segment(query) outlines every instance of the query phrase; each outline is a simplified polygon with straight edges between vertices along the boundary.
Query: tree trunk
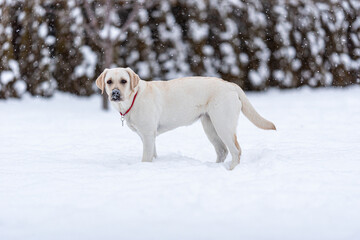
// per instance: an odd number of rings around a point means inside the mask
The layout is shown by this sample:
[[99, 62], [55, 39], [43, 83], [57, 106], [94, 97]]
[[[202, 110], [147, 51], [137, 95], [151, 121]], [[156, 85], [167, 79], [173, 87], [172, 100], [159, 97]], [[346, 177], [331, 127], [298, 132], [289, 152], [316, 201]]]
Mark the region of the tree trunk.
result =
[[[104, 68], [110, 68], [113, 61], [113, 48], [110, 41], [108, 41], [107, 45], [106, 43], [105, 53], [104, 51], [105, 57], [104, 55], [105, 61]], [[103, 102], [102, 106], [104, 110], [108, 110], [109, 108], [108, 100], [108, 96], [106, 92], [107, 91], [104, 91], [103, 98]]]

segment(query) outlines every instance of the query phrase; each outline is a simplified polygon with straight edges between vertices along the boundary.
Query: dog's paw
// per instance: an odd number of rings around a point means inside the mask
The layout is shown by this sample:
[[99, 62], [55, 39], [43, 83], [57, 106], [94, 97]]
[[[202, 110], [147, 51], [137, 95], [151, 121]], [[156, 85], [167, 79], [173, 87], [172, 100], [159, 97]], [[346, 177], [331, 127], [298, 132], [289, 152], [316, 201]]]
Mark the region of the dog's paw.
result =
[[239, 162], [236, 162], [232, 161], [228, 163], [226, 163], [224, 164], [226, 169], [229, 170], [233, 170], [238, 164], [239, 166]]

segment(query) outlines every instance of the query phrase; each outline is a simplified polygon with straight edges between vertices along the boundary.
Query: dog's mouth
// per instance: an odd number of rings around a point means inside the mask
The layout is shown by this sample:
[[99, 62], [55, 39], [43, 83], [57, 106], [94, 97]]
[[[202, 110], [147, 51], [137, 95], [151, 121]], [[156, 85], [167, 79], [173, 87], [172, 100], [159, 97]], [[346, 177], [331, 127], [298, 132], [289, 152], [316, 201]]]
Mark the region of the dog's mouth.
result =
[[115, 93], [114, 95], [114, 92], [111, 96], [111, 101], [118, 102], [118, 101], [122, 101], [123, 100], [121, 95], [119, 94], [121, 93]]
[[111, 97], [111, 101], [118, 102], [122, 101], [123, 100], [119, 97]]

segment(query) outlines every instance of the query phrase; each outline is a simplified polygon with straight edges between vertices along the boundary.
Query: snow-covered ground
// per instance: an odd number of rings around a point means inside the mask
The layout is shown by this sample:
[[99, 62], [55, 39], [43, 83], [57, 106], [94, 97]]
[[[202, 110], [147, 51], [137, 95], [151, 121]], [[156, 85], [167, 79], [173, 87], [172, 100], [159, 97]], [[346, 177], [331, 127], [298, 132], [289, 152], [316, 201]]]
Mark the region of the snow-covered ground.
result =
[[157, 141], [158, 158], [152, 163], [141, 163], [142, 146], [139, 137], [126, 127], [122, 127], [119, 114], [114, 111], [104, 112], [100, 110], [100, 97], [79, 98], [59, 93], [52, 99], [45, 99], [26, 97], [21, 100], [0, 101], [0, 239], [45, 239], [195, 239], [360, 239], [360, 86], [344, 89], [305, 89], [287, 91], [271, 90], [265, 93], [251, 93], [247, 96], [262, 115], [276, 124], [278, 131], [266, 131], [257, 129], [241, 114], [237, 133], [243, 152], [240, 165], [233, 171], [226, 170], [223, 164], [215, 164], [215, 152], [206, 137], [199, 122], [191, 126], [179, 128], [159, 137]]

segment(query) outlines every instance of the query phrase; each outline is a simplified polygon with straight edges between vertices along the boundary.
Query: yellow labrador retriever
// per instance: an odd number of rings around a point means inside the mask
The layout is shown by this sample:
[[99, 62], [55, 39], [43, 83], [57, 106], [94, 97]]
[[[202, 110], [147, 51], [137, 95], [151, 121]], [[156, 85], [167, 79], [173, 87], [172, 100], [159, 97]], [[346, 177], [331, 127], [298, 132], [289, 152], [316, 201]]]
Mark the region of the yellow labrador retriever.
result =
[[237, 140], [236, 131], [240, 109], [248, 119], [259, 128], [276, 130], [275, 125], [258, 114], [249, 101], [243, 91], [238, 85], [213, 77], [187, 77], [166, 81], [153, 81], [149, 82], [140, 80], [139, 76], [129, 68], [115, 68], [111, 69], [105, 69], [97, 79], [96, 86], [107, 93], [112, 104], [121, 115], [122, 121], [126, 120], [127, 125], [141, 137], [143, 144], [143, 162], [151, 162], [156, 155], [155, 138], [160, 134], [178, 127], [191, 124], [200, 118], [207, 137], [213, 145], [217, 154], [217, 163], [224, 162], [229, 150], [232, 156], [231, 169], [235, 168], [240, 162], [241, 150]]

